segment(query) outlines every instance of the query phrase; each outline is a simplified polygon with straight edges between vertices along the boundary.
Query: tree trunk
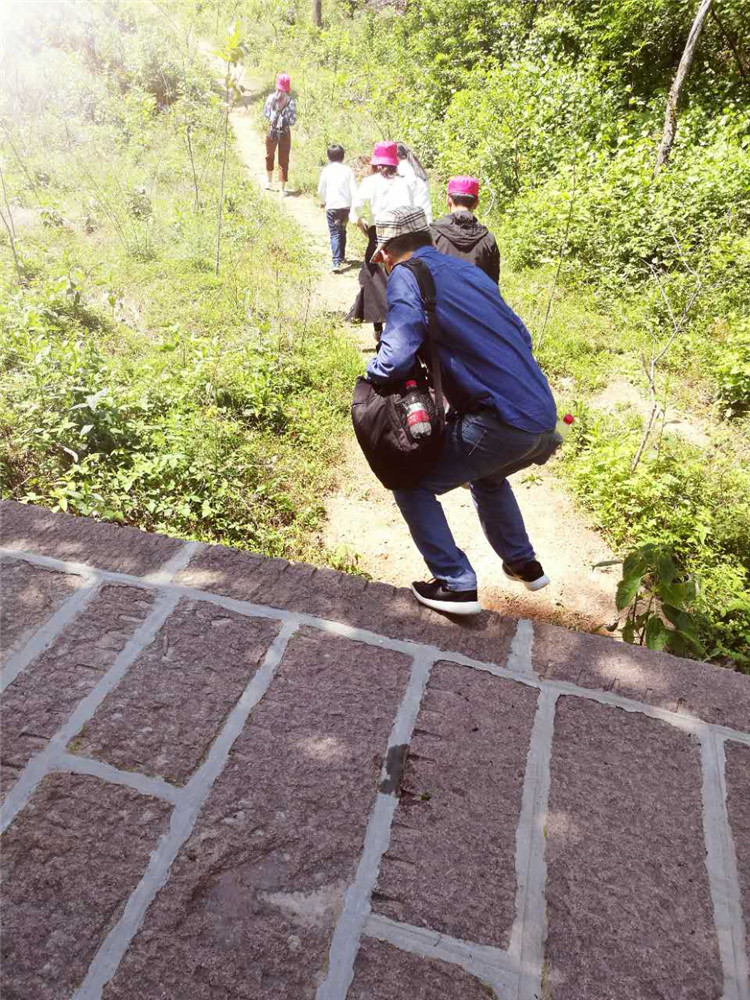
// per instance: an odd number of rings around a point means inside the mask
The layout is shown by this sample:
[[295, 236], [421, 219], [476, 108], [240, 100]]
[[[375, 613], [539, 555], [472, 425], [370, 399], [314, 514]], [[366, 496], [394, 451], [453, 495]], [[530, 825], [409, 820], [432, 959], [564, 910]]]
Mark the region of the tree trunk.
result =
[[655, 176], [668, 160], [675, 137], [677, 121], [677, 111], [683, 86], [689, 74], [705, 19], [712, 4], [712, 0], [702, 0], [694, 19], [667, 101], [663, 133], [653, 172]]
[[322, 14], [322, 0], [313, 0], [313, 25], [321, 29], [323, 25]]

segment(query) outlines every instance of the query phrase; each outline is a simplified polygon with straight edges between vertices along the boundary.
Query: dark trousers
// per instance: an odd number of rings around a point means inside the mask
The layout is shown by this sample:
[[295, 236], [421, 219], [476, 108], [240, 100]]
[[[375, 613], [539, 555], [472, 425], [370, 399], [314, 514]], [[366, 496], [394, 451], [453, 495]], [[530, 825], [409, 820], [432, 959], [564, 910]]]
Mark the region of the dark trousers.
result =
[[346, 253], [347, 227], [350, 210], [346, 208], [326, 210], [326, 216], [330, 237], [333, 265], [338, 266], [344, 261]]
[[286, 131], [277, 139], [266, 136], [266, 169], [268, 173], [272, 173], [274, 168], [274, 156], [278, 146], [278, 152], [279, 180], [285, 183], [288, 179], [288, 174], [291, 144], [291, 131]]

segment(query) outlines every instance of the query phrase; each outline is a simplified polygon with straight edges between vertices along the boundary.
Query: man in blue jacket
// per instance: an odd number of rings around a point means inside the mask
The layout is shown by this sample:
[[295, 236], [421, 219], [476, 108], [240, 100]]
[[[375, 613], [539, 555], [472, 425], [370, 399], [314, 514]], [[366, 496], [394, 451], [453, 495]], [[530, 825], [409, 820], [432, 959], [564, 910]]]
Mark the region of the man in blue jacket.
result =
[[529, 541], [522, 515], [506, 477], [532, 464], [544, 464], [560, 441], [555, 432], [556, 408], [547, 380], [533, 359], [529, 331], [500, 296], [497, 286], [482, 270], [467, 262], [441, 254], [434, 247], [425, 215], [420, 209], [404, 206], [376, 218], [378, 245], [372, 261], [382, 260], [388, 273], [386, 323], [378, 353], [367, 367], [367, 377], [375, 383], [408, 379], [427, 332], [427, 317], [416, 277], [408, 268], [396, 266], [415, 255], [430, 269], [436, 288], [436, 313], [440, 330], [439, 353], [444, 393], [451, 407], [444, 448], [437, 463], [415, 488], [394, 490], [394, 497], [434, 580], [411, 585], [416, 599], [434, 610], [463, 615], [480, 613], [476, 576], [465, 554], [457, 547], [437, 496], [468, 483], [487, 539], [501, 559], [505, 574], [535, 592], [549, 583]]

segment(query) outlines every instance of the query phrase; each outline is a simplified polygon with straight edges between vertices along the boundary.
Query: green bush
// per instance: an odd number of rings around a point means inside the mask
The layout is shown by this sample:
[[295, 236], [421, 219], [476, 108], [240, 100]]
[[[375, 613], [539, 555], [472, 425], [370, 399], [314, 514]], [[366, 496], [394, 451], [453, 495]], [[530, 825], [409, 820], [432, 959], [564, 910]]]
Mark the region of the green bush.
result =
[[734, 415], [746, 412], [750, 409], [750, 319], [738, 320], [723, 346], [714, 370], [717, 397], [727, 414]]
[[650, 542], [669, 547], [686, 571], [700, 578], [702, 588], [694, 604], [700, 637], [712, 658], [733, 660], [746, 669], [750, 669], [750, 491], [750, 473], [729, 449], [711, 453], [711, 476], [706, 476], [706, 454], [676, 438], [664, 438], [660, 450], [649, 449], [634, 472], [630, 470], [640, 435], [640, 422], [606, 419], [581, 410], [576, 421], [574, 443], [565, 456], [564, 473], [575, 492], [619, 550]]
[[650, 266], [665, 274], [684, 269], [685, 258], [695, 268], [706, 255], [722, 253], [719, 270], [726, 275], [729, 255], [746, 260], [732, 281], [736, 289], [738, 276], [744, 285], [748, 257], [742, 236], [750, 223], [750, 159], [743, 144], [731, 144], [721, 135], [713, 143], [678, 146], [671, 167], [653, 180], [653, 143], [647, 138], [631, 142], [611, 156], [607, 151], [593, 152], [578, 161], [575, 188], [570, 164], [517, 198], [502, 225], [504, 242], [516, 266], [533, 266], [556, 258], [568, 232], [568, 275], [624, 287], [650, 280]]
[[521, 191], [535, 188], [588, 149], [598, 145], [609, 145], [616, 111], [616, 98], [604, 88], [590, 66], [526, 57], [468, 76], [465, 87], [455, 93], [446, 112], [438, 147], [438, 164], [442, 174], [471, 173], [483, 179], [494, 199], [493, 211], [503, 211]]
[[322, 386], [352, 378], [357, 354], [331, 348], [329, 330], [317, 328], [299, 345], [220, 343], [205, 335], [150, 345], [103, 319], [99, 330], [87, 330], [66, 305], [59, 313], [41, 296], [36, 310], [27, 296], [2, 310], [6, 332], [0, 356], [0, 432], [3, 444], [3, 496], [209, 541], [221, 541], [278, 555], [308, 551], [321, 511], [320, 490], [329, 479], [328, 462], [348, 408], [345, 394], [328, 394]]

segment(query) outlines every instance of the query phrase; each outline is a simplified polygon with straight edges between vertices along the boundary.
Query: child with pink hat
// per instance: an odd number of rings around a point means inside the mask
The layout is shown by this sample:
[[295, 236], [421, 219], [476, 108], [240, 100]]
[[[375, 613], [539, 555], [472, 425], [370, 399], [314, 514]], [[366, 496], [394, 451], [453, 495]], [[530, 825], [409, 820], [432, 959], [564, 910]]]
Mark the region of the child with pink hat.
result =
[[377, 340], [383, 327], [387, 309], [386, 296], [387, 275], [381, 265], [370, 262], [376, 247], [377, 237], [374, 224], [368, 224], [363, 217], [363, 211], [368, 204], [372, 220], [387, 211], [415, 204], [415, 192], [413, 183], [398, 173], [399, 163], [396, 143], [392, 141], [380, 141], [375, 144], [371, 158], [371, 173], [359, 184], [352, 206], [351, 221], [357, 223], [368, 237], [368, 244], [363, 265], [359, 275], [360, 291], [347, 317], [350, 321], [373, 323]]
[[267, 174], [266, 189], [271, 191], [272, 187], [275, 153], [278, 148], [278, 164], [280, 185], [282, 197], [287, 195], [286, 187], [288, 176], [291, 142], [291, 126], [295, 124], [297, 119], [296, 101], [291, 95], [291, 81], [288, 73], [279, 73], [276, 80], [276, 90], [265, 100], [264, 115], [269, 122], [269, 128], [266, 138], [266, 170]]
[[441, 253], [467, 260], [479, 267], [495, 282], [499, 282], [500, 254], [494, 235], [483, 225], [476, 220], [474, 213], [478, 205], [480, 186], [479, 180], [469, 175], [460, 175], [449, 178], [447, 189], [448, 213], [435, 221], [431, 227], [435, 246]]

